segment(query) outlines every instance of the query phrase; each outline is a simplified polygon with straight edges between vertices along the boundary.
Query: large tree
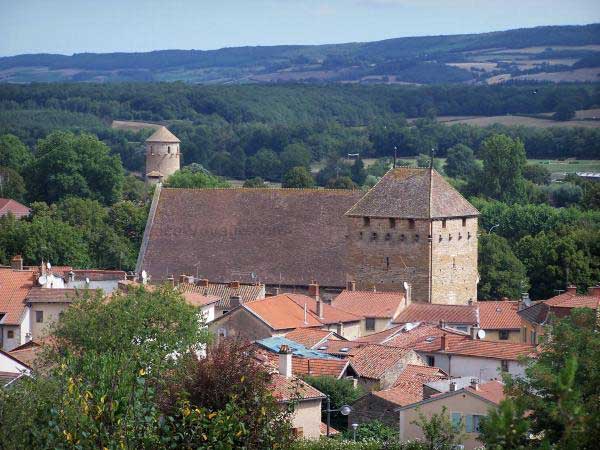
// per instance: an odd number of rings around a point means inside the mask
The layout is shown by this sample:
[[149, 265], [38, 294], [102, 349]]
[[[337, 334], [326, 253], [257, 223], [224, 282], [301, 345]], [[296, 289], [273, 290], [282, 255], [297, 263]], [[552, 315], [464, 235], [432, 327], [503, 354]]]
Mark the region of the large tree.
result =
[[506, 239], [495, 234], [485, 234], [480, 237], [479, 244], [479, 272], [481, 277], [478, 287], [478, 297], [483, 300], [494, 299], [498, 299], [504, 297], [513, 298], [519, 298], [522, 292], [527, 288], [528, 280], [524, 265], [519, 260], [515, 255]]
[[97, 199], [104, 204], [111, 204], [120, 199], [124, 177], [123, 169], [118, 156], [111, 156], [109, 148], [94, 136], [89, 134], [77, 134], [56, 131], [38, 142], [36, 156], [28, 167], [27, 173], [30, 199], [41, 200], [51, 203], [69, 196]]
[[475, 173], [479, 168], [472, 149], [464, 144], [458, 144], [448, 149], [444, 170], [447, 175], [451, 177], [467, 179]]
[[0, 136], [0, 166], [6, 167], [14, 170], [20, 173], [28, 164], [31, 160], [32, 156], [30, 151], [25, 144], [23, 144], [19, 138], [11, 134], [8, 134]]
[[309, 188], [314, 186], [314, 179], [310, 172], [304, 167], [295, 167], [288, 171], [284, 176], [282, 186], [285, 188]]

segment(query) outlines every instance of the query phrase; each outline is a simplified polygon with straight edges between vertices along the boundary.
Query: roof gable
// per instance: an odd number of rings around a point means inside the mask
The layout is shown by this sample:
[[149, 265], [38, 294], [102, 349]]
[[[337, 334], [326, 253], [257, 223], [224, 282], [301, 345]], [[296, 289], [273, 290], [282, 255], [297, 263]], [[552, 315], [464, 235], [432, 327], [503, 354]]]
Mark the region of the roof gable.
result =
[[33, 286], [36, 272], [28, 270], [18, 271], [8, 268], [2, 268], [0, 271], [0, 313], [6, 314], [0, 323], [10, 325], [18, 325], [24, 312], [25, 308], [24, 300]]
[[480, 213], [457, 191], [440, 175], [433, 169], [398, 167], [391, 170], [351, 208], [347, 211], [346, 215], [353, 216], [383, 217], [424, 219], [450, 217], [476, 216]]
[[403, 293], [397, 292], [351, 291], [344, 290], [331, 302], [334, 307], [362, 317], [386, 318], [393, 319], [396, 315], [400, 308], [404, 303], [405, 297]]

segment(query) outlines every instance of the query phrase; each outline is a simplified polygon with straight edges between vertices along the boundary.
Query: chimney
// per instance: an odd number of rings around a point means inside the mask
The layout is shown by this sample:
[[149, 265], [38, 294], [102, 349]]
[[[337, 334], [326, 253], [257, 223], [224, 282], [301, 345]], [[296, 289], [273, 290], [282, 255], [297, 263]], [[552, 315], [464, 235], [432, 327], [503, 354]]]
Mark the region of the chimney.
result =
[[317, 316], [320, 318], [318, 319], [323, 319], [324, 317], [324, 308], [323, 303], [317, 296], [316, 304], [316, 308]]
[[589, 295], [593, 296], [594, 297], [600, 297], [600, 286], [592, 286], [594, 287], [589, 287], [588, 292], [589, 290]]
[[71, 270], [68, 275], [69, 277], [69, 282], [71, 282], [71, 283], [75, 281], [75, 274], [73, 270]]
[[525, 308], [531, 306], [530, 300], [528, 292], [523, 292], [521, 298], [523, 306], [523, 308]]
[[470, 386], [473, 390], [478, 391], [479, 389], [479, 380], [476, 378], [471, 378], [470, 382]]
[[449, 348], [447, 340], [447, 335], [444, 333], [441, 337], [441, 350], [447, 351]]
[[451, 392], [455, 392], [457, 387], [457, 383], [455, 381], [451, 381], [449, 384], [449, 391]]
[[240, 285], [240, 282], [238, 281], [232, 281], [229, 283], [229, 287], [233, 289], [239, 289]]
[[440, 319], [439, 324], [440, 328], [445, 328], [446, 324], [444, 320], [442, 319]]
[[480, 329], [479, 327], [471, 327], [470, 330], [471, 338], [475, 340], [476, 339], [478, 338], [478, 333]]
[[356, 282], [354, 281], [348, 281], [347, 284], [346, 290], [349, 291], [356, 291]]
[[187, 281], [187, 276], [183, 274], [182, 273], [179, 277], [179, 284], [186, 283]]
[[197, 281], [197, 286], [202, 287], [208, 287], [209, 284], [209, 280], [207, 279], [201, 279]]
[[279, 295], [280, 293], [280, 289], [279, 287], [275, 287], [273, 290], [273, 294], [275, 295]]
[[241, 305], [241, 297], [238, 295], [231, 295], [230, 298], [230, 308], [232, 309], [237, 307]]
[[287, 344], [281, 344], [279, 351], [279, 374], [284, 376], [289, 379], [292, 375], [292, 352]]
[[405, 297], [405, 305], [407, 305], [411, 304], [412, 298], [412, 288], [410, 284], [405, 282], [404, 281], [403, 285]]
[[170, 275], [167, 279], [168, 284], [172, 287], [175, 287], [175, 280], [173, 275]]
[[312, 282], [312, 283], [308, 285], [308, 295], [316, 300], [319, 298], [319, 286], [316, 282]]
[[15, 255], [11, 260], [11, 266], [12, 270], [23, 270], [23, 259], [21, 255]]
[[568, 285], [570, 286], [567, 286], [566, 292], [575, 295], [577, 292], [577, 286], [573, 285]]

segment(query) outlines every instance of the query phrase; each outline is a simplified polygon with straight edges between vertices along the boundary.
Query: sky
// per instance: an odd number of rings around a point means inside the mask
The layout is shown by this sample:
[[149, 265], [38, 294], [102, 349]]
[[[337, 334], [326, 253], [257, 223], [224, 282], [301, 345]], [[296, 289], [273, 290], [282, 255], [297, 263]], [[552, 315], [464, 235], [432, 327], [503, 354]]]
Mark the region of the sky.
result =
[[600, 0], [219, 0], [0, 0], [0, 56], [6, 56], [25, 53], [55, 53], [68, 54], [84, 52], [145, 51], [161, 49], [212, 49], [247, 45], [314, 44], [371, 41], [396, 37], [485, 32], [543, 25], [583, 24], [600, 22]]

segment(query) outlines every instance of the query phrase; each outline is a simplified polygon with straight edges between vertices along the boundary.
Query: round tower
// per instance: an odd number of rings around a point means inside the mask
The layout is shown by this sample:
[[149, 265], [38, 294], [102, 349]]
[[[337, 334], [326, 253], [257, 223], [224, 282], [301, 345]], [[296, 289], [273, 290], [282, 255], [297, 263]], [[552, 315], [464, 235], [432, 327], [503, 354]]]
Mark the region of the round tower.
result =
[[165, 127], [161, 125], [146, 141], [146, 181], [152, 184], [164, 181], [175, 172], [180, 169], [180, 140]]

